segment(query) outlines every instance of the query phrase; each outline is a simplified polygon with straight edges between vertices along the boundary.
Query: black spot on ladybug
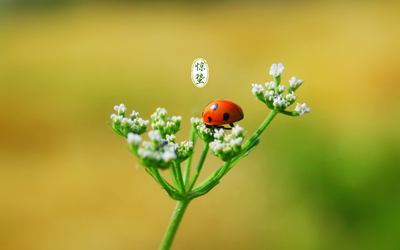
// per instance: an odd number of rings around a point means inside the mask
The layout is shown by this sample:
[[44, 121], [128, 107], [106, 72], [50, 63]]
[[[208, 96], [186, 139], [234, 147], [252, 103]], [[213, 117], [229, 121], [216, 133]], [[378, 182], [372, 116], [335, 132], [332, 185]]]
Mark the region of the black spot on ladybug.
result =
[[213, 105], [212, 104], [211, 109], [215, 111], [216, 110], [218, 109], [218, 103], [217, 103]]
[[224, 113], [223, 115], [223, 119], [224, 121], [228, 121], [229, 119], [229, 113]]
[[209, 122], [212, 122], [212, 117], [209, 116], [207, 117]]

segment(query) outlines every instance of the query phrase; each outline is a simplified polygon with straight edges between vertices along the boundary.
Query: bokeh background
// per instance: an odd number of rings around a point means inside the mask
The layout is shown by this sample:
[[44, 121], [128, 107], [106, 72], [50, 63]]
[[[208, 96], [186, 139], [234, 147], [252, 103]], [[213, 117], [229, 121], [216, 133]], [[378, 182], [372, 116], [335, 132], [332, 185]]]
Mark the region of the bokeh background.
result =
[[[157, 249], [168, 223], [175, 204], [139, 165], [135, 157], [128, 152], [124, 138], [118, 136], [108, 126], [114, 105], [124, 103], [130, 112], [133, 108], [148, 119], [158, 106], [166, 108], [170, 115], [182, 115], [182, 128], [177, 140], [188, 140], [191, 116], [200, 117], [202, 110], [209, 101], [218, 98], [232, 99], [242, 105], [246, 117], [240, 123], [249, 133], [253, 132], [269, 112], [251, 93], [251, 83], [264, 83], [273, 79], [268, 74], [270, 64], [282, 62], [285, 67], [282, 77], [284, 84], [293, 76], [307, 80], [298, 91], [299, 102], [306, 102], [312, 113], [298, 118], [279, 115], [261, 137], [261, 144], [231, 171], [214, 190], [190, 204], [173, 245], [174, 249], [400, 249], [400, 168], [399, 96], [400, 62], [400, 1], [157, 1], [21, 1], [1, 0], [0, 7], [0, 249], [58, 250], [69, 249]], [[206, 58], [210, 68], [210, 79], [206, 87], [199, 89], [193, 86], [190, 77], [191, 62], [198, 57]], [[217, 168], [221, 161], [210, 155], [200, 179]]]

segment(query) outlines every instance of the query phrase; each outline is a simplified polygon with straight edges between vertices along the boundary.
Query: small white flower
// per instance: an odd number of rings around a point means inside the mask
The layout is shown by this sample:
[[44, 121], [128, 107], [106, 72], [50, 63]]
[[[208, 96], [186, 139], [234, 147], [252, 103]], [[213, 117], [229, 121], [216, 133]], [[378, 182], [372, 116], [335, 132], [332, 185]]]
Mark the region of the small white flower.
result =
[[277, 77], [282, 74], [284, 67], [282, 64], [283, 63], [279, 63], [278, 65], [274, 63], [270, 68], [269, 74], [275, 77]]
[[133, 125], [133, 121], [131, 119], [127, 118], [122, 118], [121, 122], [123, 122], [121, 123], [127, 126], [132, 126]]
[[243, 140], [244, 139], [240, 137], [235, 139], [230, 140], [230, 143], [232, 147], [239, 146], [240, 146]]
[[278, 91], [282, 93], [285, 89], [285, 86], [283, 85], [279, 85], [278, 90]]
[[172, 146], [172, 148], [174, 151], [178, 149], [179, 148], [179, 144], [171, 142], [169, 142], [168, 144], [171, 148]]
[[268, 90], [264, 96], [265, 99], [271, 101], [274, 96], [274, 91], [272, 90], [269, 91]]
[[164, 151], [161, 156], [162, 159], [166, 162], [168, 162], [177, 158], [176, 154], [173, 147], [166, 147]]
[[223, 138], [225, 133], [224, 129], [222, 128], [218, 130], [216, 129], [214, 133], [214, 138], [219, 139]]
[[114, 121], [112, 122], [118, 122], [116, 121], [121, 122], [124, 117], [119, 115], [113, 114], [112, 114], [110, 118]]
[[164, 121], [160, 120], [157, 121], [151, 124], [151, 126], [154, 130], [165, 127], [165, 125], [166, 125]]
[[192, 124], [197, 124], [201, 123], [201, 119], [196, 117], [192, 117], [190, 120]]
[[289, 83], [290, 87], [295, 88], [297, 88], [305, 81], [303, 80], [298, 79], [297, 81], [296, 77], [293, 76], [289, 81]]
[[162, 119], [162, 117], [166, 118], [164, 117], [168, 114], [167, 113], [166, 109], [158, 107], [156, 110], [156, 112], [151, 115], [152, 120], [158, 120]]
[[196, 127], [199, 131], [201, 134], [212, 134], [212, 133], [211, 129], [206, 126], [205, 124], [200, 124], [202, 125], [199, 125]]
[[210, 143], [209, 145], [211, 150], [216, 154], [224, 149], [224, 144], [218, 140], [215, 140], [211, 142]]
[[236, 123], [235, 127], [232, 128], [232, 134], [237, 137], [243, 135], [244, 129], [245, 128], [243, 128], [237, 124]]
[[162, 139], [161, 135], [159, 130], [152, 130], [148, 132], [148, 134], [149, 138], [153, 141], [161, 141]]
[[175, 149], [176, 155], [177, 153], [177, 158], [187, 158], [191, 153], [192, 155], [193, 149], [193, 142], [191, 141], [184, 141], [179, 144], [174, 144], [176, 145]]
[[148, 150], [149, 149], [139, 148], [138, 151], [137, 150], [139, 156], [143, 158], [149, 158], [153, 156], [153, 155], [152, 151]]
[[280, 95], [277, 95], [274, 97], [273, 106], [277, 107], [281, 107], [284, 103], [284, 101]]
[[262, 85], [254, 83], [252, 84], [252, 88], [253, 86], [252, 91], [253, 95], [262, 94], [264, 90], [264, 87], [263, 89]]
[[136, 118], [135, 120], [134, 118], [134, 123], [137, 124], [141, 126], [145, 126], [147, 127], [149, 123], [149, 120], [144, 120], [141, 118]]
[[223, 142], [229, 142], [232, 138], [233, 140], [233, 135], [231, 134], [226, 134], [222, 139]]
[[231, 153], [233, 150], [233, 148], [228, 144], [229, 143], [225, 144], [223, 149], [223, 153], [227, 155]]
[[295, 97], [293, 90], [292, 92], [287, 94], [286, 97], [285, 97], [287, 101], [291, 102], [296, 100], [296, 95]]
[[169, 142], [175, 142], [176, 136], [173, 134], [169, 135], [166, 135], [166, 140]]
[[140, 131], [141, 127], [137, 125], [135, 125], [135, 124], [131, 126], [131, 130], [135, 132], [136, 132]]
[[161, 109], [160, 107], [156, 109], [156, 113], [160, 116], [166, 116], [167, 114], [167, 113], [166, 109], [162, 108]]
[[122, 114], [125, 113], [126, 109], [125, 105], [123, 104], [118, 105], [114, 106], [114, 110], [117, 111], [118, 114]]
[[139, 112], [137, 112], [134, 110], [133, 110], [130, 116], [131, 119], [137, 118], [139, 116]]
[[306, 105], [306, 103], [302, 103], [304, 104], [297, 103], [295, 110], [296, 111], [298, 112], [300, 116], [306, 113], [310, 113], [310, 107], [309, 109]]
[[180, 116], [174, 116], [170, 119], [172, 119], [172, 121], [176, 122], [177, 121], [181, 121], [182, 119], [182, 117]]
[[185, 150], [189, 150], [193, 149], [193, 142], [191, 141], [186, 141], [188, 142], [183, 142], [181, 143], [182, 147], [184, 147]]
[[128, 133], [127, 138], [127, 140], [126, 138], [128, 144], [138, 145], [142, 140], [141, 136], [137, 134], [133, 133]]
[[274, 90], [276, 87], [276, 83], [273, 81], [269, 82], [266, 82], [265, 85], [268, 91], [269, 90]]

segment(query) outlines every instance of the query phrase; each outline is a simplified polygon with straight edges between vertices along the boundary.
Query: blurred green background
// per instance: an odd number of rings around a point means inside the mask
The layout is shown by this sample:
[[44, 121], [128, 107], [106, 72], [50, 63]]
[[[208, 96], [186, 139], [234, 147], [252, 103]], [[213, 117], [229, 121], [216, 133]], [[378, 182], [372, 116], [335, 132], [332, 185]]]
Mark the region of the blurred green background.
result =
[[[278, 116], [262, 136], [260, 146], [232, 170], [213, 191], [190, 204], [174, 243], [174, 249], [400, 249], [400, 172], [399, 167], [400, 139], [399, 124], [400, 34], [399, 1], [246, 1], [195, 2], [73, 1], [3, 1], [0, 7], [0, 249], [50, 249], [157, 249], [168, 223], [175, 204], [139, 165], [135, 157], [129, 153], [124, 139], [116, 135], [108, 126], [114, 105], [124, 103], [130, 112], [133, 108], [147, 119], [160, 106], [166, 108], [170, 115], [181, 115], [183, 129], [178, 134], [178, 140], [188, 140], [191, 116], [199, 117], [206, 104], [215, 98], [229, 98], [241, 104], [246, 116], [240, 123], [249, 133], [253, 132], [269, 112], [251, 93], [251, 83], [264, 83], [273, 79], [268, 74], [270, 64], [281, 62], [286, 66], [282, 78], [284, 84], [293, 76], [307, 80], [298, 91], [299, 102], [306, 102], [311, 109], [311, 114], [299, 117]], [[191, 62], [198, 57], [206, 58], [210, 68], [210, 80], [206, 87], [199, 89], [193, 86], [190, 77]], [[210, 155], [200, 179], [217, 168], [221, 162]]]

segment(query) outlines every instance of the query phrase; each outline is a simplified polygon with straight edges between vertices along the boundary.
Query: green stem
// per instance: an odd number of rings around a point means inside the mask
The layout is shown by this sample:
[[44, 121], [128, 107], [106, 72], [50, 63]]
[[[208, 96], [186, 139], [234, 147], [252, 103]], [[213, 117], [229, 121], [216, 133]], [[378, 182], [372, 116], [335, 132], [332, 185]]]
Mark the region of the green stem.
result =
[[220, 168], [218, 170], [216, 174], [213, 178], [215, 182], [218, 182], [227, 172], [231, 168], [230, 166], [231, 160], [230, 160], [226, 162], [225, 162], [223, 166]]
[[257, 130], [250, 138], [250, 139], [246, 141], [246, 142], [242, 147], [242, 151], [244, 152], [252, 145], [253, 141], [257, 139], [260, 135], [266, 128], [277, 114], [277, 112], [273, 110], [271, 110], [268, 116], [263, 122]]
[[147, 172], [165, 189], [168, 193], [176, 193], [176, 192], [175, 188], [162, 177], [158, 169], [156, 168], [146, 168]]
[[159, 250], [166, 250], [170, 249], [171, 246], [179, 226], [186, 209], [189, 204], [191, 200], [189, 199], [182, 199], [184, 200], [179, 200], [177, 203], [171, 219], [168, 227], [160, 246]]
[[177, 190], [178, 188], [179, 192], [180, 192], [179, 184], [176, 176], [176, 171], [174, 166], [171, 166], [169, 169], [169, 170], [171, 177], [173, 183]]
[[175, 170], [174, 174], [177, 176], [175, 176], [178, 183], [177, 183], [181, 194], [183, 194], [185, 190], [185, 187], [183, 179], [181, 170], [181, 166], [180, 162], [174, 162], [174, 166], [173, 166]]
[[[218, 184], [219, 180], [231, 169], [231, 161], [227, 162], [226, 162], [220, 167], [212, 174], [209, 176], [192, 191], [193, 194], [199, 193], [202, 195], [206, 193]], [[192, 198], [199, 196], [197, 195]]]
[[297, 115], [293, 112], [295, 111], [290, 111], [282, 110], [279, 112], [285, 115], [291, 116], [295, 116]]
[[[192, 153], [187, 160], [184, 173], [184, 182], [185, 186], [188, 186], [189, 184], [190, 174], [191, 170], [191, 166], [193, 155]], [[194, 142], [193, 143], [193, 148], [194, 148], [196, 143], [197, 137], [197, 135], [193, 127], [193, 125], [190, 134], [190, 141]]]
[[191, 191], [196, 182], [201, 170], [203, 165], [206, 158], [207, 152], [208, 154], [209, 143], [205, 142], [203, 149], [202, 155], [201, 156], [199, 160], [198, 167], [197, 165], [196, 171], [193, 177], [187, 190], [187, 191]]

